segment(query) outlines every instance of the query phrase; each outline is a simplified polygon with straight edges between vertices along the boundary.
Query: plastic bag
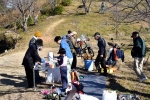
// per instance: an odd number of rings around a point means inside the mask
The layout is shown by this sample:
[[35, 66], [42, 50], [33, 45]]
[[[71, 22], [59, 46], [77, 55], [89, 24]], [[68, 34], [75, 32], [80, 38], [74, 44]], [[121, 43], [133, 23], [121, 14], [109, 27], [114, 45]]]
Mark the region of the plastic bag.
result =
[[134, 94], [118, 94], [118, 100], [139, 100], [141, 99]]
[[47, 84], [49, 82], [61, 83], [61, 81], [60, 68], [58, 67], [54, 68], [48, 68], [47, 81], [46, 79]]
[[117, 100], [117, 95], [116, 91], [112, 91], [104, 90], [103, 93], [102, 100]]

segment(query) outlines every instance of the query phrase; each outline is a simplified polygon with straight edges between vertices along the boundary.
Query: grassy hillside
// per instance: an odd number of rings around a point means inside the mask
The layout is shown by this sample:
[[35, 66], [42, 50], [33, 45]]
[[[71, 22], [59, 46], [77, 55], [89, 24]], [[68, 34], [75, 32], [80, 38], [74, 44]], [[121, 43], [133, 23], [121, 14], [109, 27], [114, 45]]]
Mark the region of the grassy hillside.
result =
[[[132, 32], [134, 31], [138, 31], [140, 29], [141, 25], [140, 23], [133, 24], [129, 23], [123, 23], [119, 25], [118, 29], [119, 35], [118, 34], [119, 38], [117, 39], [116, 38], [116, 32], [115, 28], [116, 24], [114, 21], [115, 17], [110, 13], [107, 11], [103, 14], [97, 13], [99, 10], [99, 5], [102, 3], [93, 1], [92, 4], [91, 8], [90, 13], [85, 15], [84, 13], [84, 9], [82, 8], [78, 9], [80, 8], [77, 7], [83, 4], [77, 0], [74, 0], [70, 6], [65, 7], [65, 10], [62, 15], [52, 16], [51, 16], [47, 18], [40, 16], [40, 20], [38, 24], [35, 26], [30, 26], [27, 32], [23, 33], [19, 32], [20, 33], [22, 38], [24, 38], [19, 42], [21, 49], [23, 44], [23, 47], [28, 44], [28, 42], [35, 32], [36, 31], [38, 30], [42, 32], [44, 37], [43, 39], [45, 40], [44, 43], [45, 47], [48, 46], [54, 46], [54, 43], [49, 41], [53, 41], [53, 37], [57, 35], [61, 35], [62, 36], [66, 34], [69, 29], [73, 31], [77, 31], [79, 37], [81, 34], [85, 34], [89, 36], [90, 38], [96, 31], [100, 32], [102, 36], [106, 38], [106, 40], [112, 38], [112, 37], [117, 40], [122, 40], [123, 40], [126, 42], [128, 39], [132, 41], [130, 37]], [[142, 36], [145, 36], [144, 34], [146, 34], [146, 36], [149, 31], [150, 30], [146, 31], [145, 28], [148, 26], [144, 26], [142, 31]], [[62, 23], [61, 21], [57, 26], [51, 26], [55, 23], [63, 19]], [[108, 8], [109, 5], [110, 4], [106, 4]], [[149, 40], [149, 39], [147, 36], [146, 39]]]
[[[57, 47], [57, 45], [53, 40], [55, 36], [59, 35], [61, 36], [66, 35], [68, 30], [77, 31], [78, 35], [79, 38], [81, 34], [89, 35], [87, 36], [91, 38], [90, 43], [93, 44], [92, 47], [96, 47], [96, 41], [94, 41], [93, 37], [92, 37], [94, 33], [98, 31], [106, 40], [107, 42], [112, 40], [109, 39], [114, 37], [114, 41], [118, 43], [119, 45], [124, 42], [125, 46], [121, 48], [125, 51], [125, 62], [123, 63], [118, 63], [118, 66], [120, 66], [120, 70], [110, 75], [107, 79], [107, 89], [112, 90], [116, 90], [119, 94], [120, 92], [127, 93], [135, 93], [140, 96], [143, 100], [150, 100], [150, 82], [143, 83], [139, 83], [136, 78], [136, 76], [132, 69], [133, 63], [133, 58], [131, 58], [130, 53], [130, 48], [132, 47], [128, 47], [128, 44], [132, 44], [131, 34], [133, 31], [137, 31], [140, 29], [141, 25], [140, 23], [130, 24], [132, 23], [123, 23], [119, 25], [118, 30], [119, 34], [119, 38], [116, 38], [115, 26], [116, 24], [113, 19], [115, 19], [113, 15], [107, 11], [103, 14], [97, 13], [99, 10], [99, 6], [102, 2], [92, 2], [91, 11], [90, 13], [85, 15], [84, 13], [84, 9], [83, 8], [77, 9], [78, 6], [83, 4], [78, 0], [74, 0], [70, 6], [65, 7], [65, 10], [62, 15], [52, 16], [51, 16], [47, 18], [43, 18], [43, 16], [40, 17], [40, 19], [39, 23], [35, 26], [31, 26], [27, 32], [20, 32], [19, 34], [21, 38], [22, 36], [22, 40], [19, 41], [18, 46], [19, 47], [14, 50], [20, 50], [25, 49], [28, 47], [28, 43], [31, 38], [36, 31], [38, 30], [42, 32], [43, 33], [43, 37], [42, 38], [44, 42], [44, 47], [49, 47], [49, 48], [53, 47]], [[143, 26], [140, 34], [143, 39], [146, 40], [146, 44], [149, 46], [150, 35], [149, 32], [149, 28], [147, 28], [147, 24], [146, 23], [142, 23]], [[145, 71], [146, 75], [150, 76], [148, 67], [145, 67]]]

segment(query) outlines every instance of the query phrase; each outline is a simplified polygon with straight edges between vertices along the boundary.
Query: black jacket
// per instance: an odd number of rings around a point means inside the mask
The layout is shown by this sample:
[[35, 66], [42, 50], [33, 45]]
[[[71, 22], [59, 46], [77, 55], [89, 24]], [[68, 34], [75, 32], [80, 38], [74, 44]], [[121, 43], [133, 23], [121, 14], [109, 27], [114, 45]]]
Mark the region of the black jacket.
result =
[[98, 44], [97, 44], [99, 48], [98, 54], [105, 56], [106, 56], [106, 43], [104, 39], [100, 37], [98, 40]]
[[36, 64], [34, 63], [38, 61], [41, 62], [41, 59], [38, 53], [37, 46], [36, 44], [31, 44], [33, 45], [30, 45], [26, 52], [26, 53], [23, 59], [22, 65], [25, 65], [23, 66], [33, 68], [33, 66]]

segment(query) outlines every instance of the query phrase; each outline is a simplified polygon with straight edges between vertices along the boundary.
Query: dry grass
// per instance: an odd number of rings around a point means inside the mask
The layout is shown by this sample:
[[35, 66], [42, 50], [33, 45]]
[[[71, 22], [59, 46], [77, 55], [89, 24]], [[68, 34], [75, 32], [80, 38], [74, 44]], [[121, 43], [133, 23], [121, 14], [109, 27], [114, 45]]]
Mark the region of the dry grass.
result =
[[[23, 39], [18, 43], [18, 47], [14, 50], [11, 51], [15, 52], [19, 52], [21, 50], [26, 50], [27, 48], [28, 43], [30, 39], [33, 35], [35, 31], [39, 30], [43, 33], [44, 47], [46, 47], [50, 49], [47, 51], [54, 51], [56, 52], [58, 48], [56, 43], [53, 42], [53, 38], [57, 35], [58, 35], [62, 36], [66, 34], [69, 29], [73, 31], [77, 31], [78, 33], [79, 38], [81, 34], [87, 34], [90, 39], [91, 39], [89, 43], [91, 45], [95, 52], [97, 52], [97, 46], [96, 42], [93, 38], [92, 35], [97, 31], [101, 33], [102, 37], [104, 37], [108, 43], [109, 42], [111, 41], [110, 38], [114, 38], [114, 43], [115, 42], [119, 44], [121, 46], [121, 42], [125, 44], [125, 46], [121, 47], [123, 49], [125, 53], [125, 62], [118, 61], [117, 66], [121, 66], [119, 70], [111, 74], [107, 77], [107, 85], [106, 89], [111, 90], [116, 90], [118, 94], [119, 93], [134, 93], [141, 97], [142, 99], [143, 100], [150, 100], [150, 82], [149, 80], [143, 83], [139, 83], [139, 81], [136, 76], [132, 68], [133, 64], [133, 59], [130, 55], [130, 49], [132, 48], [127, 45], [132, 44], [132, 39], [130, 38], [132, 31], [140, 29], [140, 25], [136, 24], [121, 24], [119, 27], [119, 38], [115, 38], [116, 37], [114, 28], [115, 22], [112, 21], [112, 15], [108, 13], [104, 14], [95, 13], [99, 8], [98, 6], [100, 2], [96, 3], [95, 1], [93, 6], [92, 7], [91, 11], [88, 15], [83, 15], [83, 9], [75, 9], [82, 3], [77, 1], [73, 1], [72, 5], [67, 7], [66, 8], [65, 12], [63, 13], [64, 15], [50, 17], [46, 19], [41, 20], [38, 25], [30, 27], [28, 31], [24, 33], [19, 33]], [[12, 94], [17, 97], [19, 97], [19, 90], [23, 98], [25, 99], [19, 99], [22, 100], [26, 100], [26, 97], [32, 96], [33, 98], [33, 95], [38, 97], [42, 96], [37, 93], [38, 92], [33, 92], [29, 90], [22, 91], [23, 89], [16, 88], [16, 81], [8, 81], [12, 84], [4, 84], [2, 85], [7, 85], [9, 86], [1, 90], [2, 95], [1, 93], [2, 98], [6, 95], [5, 100], [10, 100], [7, 98], [12, 97], [12, 100], [17, 100], [16, 98], [11, 95]], [[10, 71], [11, 74], [6, 75], [2, 74], [0, 75], [2, 76], [3, 80], [10, 75], [13, 79], [17, 79], [15, 78], [17, 77], [21, 78], [21, 81], [24, 81], [24, 75], [25, 75], [22, 71], [20, 75], [20, 73], [18, 70], [24, 71], [23, 70], [19, 65], [14, 68], [13, 70], [13, 67]], [[150, 68], [150, 64], [149, 64], [145, 66], [144, 67], [144, 72], [148, 77], [150, 80]], [[149, 37], [150, 34], [146, 34], [150, 31], [145, 31], [143, 27], [141, 36], [147, 40], [150, 40]], [[78, 63], [78, 68], [82, 69], [78, 71], [85, 72], [82, 68], [83, 68], [83, 63], [81, 60], [80, 58], [77, 60], [81, 61], [81, 62]], [[18, 94], [14, 93], [15, 88]], [[22, 82], [21, 86], [25, 84], [25, 82]], [[57, 47], [57, 49], [53, 50], [54, 48], [52, 47]], [[44, 55], [48, 54], [47, 53], [46, 51]], [[5, 68], [0, 69], [3, 70], [7, 68]], [[1, 66], [4, 67], [9, 67], [7, 66]], [[17, 74], [21, 76], [17, 76], [16, 74]], [[11, 75], [15, 75], [15, 76], [11, 76]], [[10, 87], [14, 85], [14, 87]], [[93, 74], [96, 72], [92, 73]], [[147, 42], [148, 45], [148, 41]]]

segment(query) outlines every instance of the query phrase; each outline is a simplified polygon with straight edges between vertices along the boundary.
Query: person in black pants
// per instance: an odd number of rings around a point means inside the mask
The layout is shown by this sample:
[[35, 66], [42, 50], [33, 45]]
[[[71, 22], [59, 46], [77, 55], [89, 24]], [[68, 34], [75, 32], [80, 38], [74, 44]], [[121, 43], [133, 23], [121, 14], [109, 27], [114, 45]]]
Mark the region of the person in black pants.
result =
[[[25, 69], [26, 75], [26, 76], [28, 84], [28, 88], [32, 88], [34, 86], [33, 81], [33, 68], [36, 62], [38, 62], [39, 65], [41, 62], [41, 58], [38, 53], [38, 50], [41, 49], [42, 45], [43, 47], [43, 40], [41, 39], [37, 39], [36, 42], [29, 46], [29, 48], [27, 50], [23, 59], [22, 66], [23, 64]], [[37, 76], [35, 72], [35, 74], [35, 79]]]
[[[98, 54], [96, 58], [95, 63], [96, 68], [101, 75], [107, 76], [106, 62], [105, 60], [106, 58], [106, 43], [104, 39], [104, 38], [101, 37], [99, 32], [96, 32], [94, 35], [94, 39], [98, 41], [98, 44], [97, 44], [99, 48]], [[101, 67], [104, 69], [104, 73], [102, 75], [101, 70], [99, 63], [100, 65], [101, 63]]]
[[76, 69], [77, 61], [77, 56], [76, 58], [77, 54], [76, 49], [80, 47], [79, 46], [77, 42], [77, 32], [74, 31], [72, 32], [68, 35], [67, 34], [67, 39], [70, 40], [70, 41], [72, 45], [72, 47], [70, 46], [71, 51], [73, 56], [73, 60], [72, 64], [71, 69]]

